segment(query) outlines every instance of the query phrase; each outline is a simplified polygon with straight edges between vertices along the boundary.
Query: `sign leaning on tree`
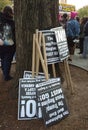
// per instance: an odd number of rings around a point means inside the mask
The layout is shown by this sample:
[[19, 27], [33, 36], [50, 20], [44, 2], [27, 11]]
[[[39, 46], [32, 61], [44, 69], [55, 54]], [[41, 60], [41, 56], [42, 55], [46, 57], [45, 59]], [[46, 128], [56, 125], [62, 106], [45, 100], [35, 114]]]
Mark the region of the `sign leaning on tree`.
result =
[[[36, 52], [37, 52], [37, 58], [35, 53], [34, 54], [32, 58], [34, 62], [32, 63], [37, 63], [37, 67], [40, 67], [38, 61], [41, 61], [42, 66], [44, 73], [44, 75], [40, 74], [38, 78], [35, 70], [37, 69], [33, 70], [36, 67], [34, 66], [33, 65], [32, 73], [30, 72], [25, 72], [24, 75], [25, 75], [24, 78], [19, 80], [19, 89], [18, 114], [18, 119], [21, 120], [29, 120], [39, 118], [43, 118], [46, 126], [49, 126], [54, 124], [60, 121], [66, 117], [68, 114], [69, 116], [69, 111], [68, 111], [64, 95], [61, 87], [61, 83], [60, 78], [55, 78], [49, 79], [48, 70], [47, 68], [48, 64], [53, 64], [61, 62], [68, 58], [69, 53], [68, 51], [65, 34], [63, 28], [59, 27], [61, 28], [51, 30], [49, 31], [46, 30], [42, 32], [41, 37], [40, 35], [40, 31], [37, 35], [35, 34], [33, 38], [34, 44], [33, 52]], [[66, 72], [70, 80], [71, 76], [67, 73], [69, 69], [68, 66], [67, 68], [65, 67], [67, 69]], [[42, 50], [41, 48], [41, 43], [43, 46]], [[64, 39], [60, 37], [64, 36]], [[40, 43], [39, 40], [39, 35], [40, 37]], [[67, 62], [64, 63], [66, 63], [65, 65], [67, 66]], [[38, 72], [37, 74], [41, 72]], [[59, 34], [59, 39], [58, 37]], [[43, 53], [42, 51], [43, 49]], [[45, 78], [44, 76], [45, 74]]]
[[[38, 49], [37, 52], [38, 53], [39, 51], [39, 58], [41, 62], [43, 70], [48, 80], [48, 71], [46, 71], [48, 67], [49, 63], [50, 64], [52, 65], [52, 69], [54, 77], [56, 77], [56, 74], [55, 65], [53, 64], [63, 62], [65, 75], [66, 80], [68, 88], [69, 87], [71, 87], [71, 91], [73, 94], [73, 85], [72, 81], [69, 67], [68, 62], [69, 52], [67, 42], [65, 31], [66, 30], [62, 28], [64, 27], [56, 27], [58, 28], [53, 28], [49, 31], [50, 30], [40, 31], [39, 30], [39, 35], [38, 33], [39, 37], [41, 32], [42, 32], [41, 39], [42, 39], [41, 42], [41, 46], [42, 44], [43, 48], [42, 50], [41, 48], [41, 47], [38, 41], [39, 41], [37, 36], [37, 38], [36, 39], [36, 35], [35, 33], [36, 43], [35, 41], [36, 47], [34, 48]], [[43, 50], [44, 53], [42, 53], [42, 51]], [[44, 55], [46, 56], [43, 56]]]
[[30, 77], [32, 78], [20, 78], [19, 81], [19, 89], [18, 104], [18, 120], [27, 120], [36, 119], [37, 117], [37, 109], [36, 94], [36, 86], [35, 88], [36, 83], [40, 83], [46, 81], [45, 77], [40, 77], [42, 78], [38, 77], [34, 78]]
[[60, 62], [59, 54], [56, 41], [55, 33], [53, 31], [49, 30], [49, 32], [47, 29], [46, 31], [42, 31], [43, 34], [45, 39], [45, 44], [46, 54], [47, 60], [47, 64], [51, 64]]

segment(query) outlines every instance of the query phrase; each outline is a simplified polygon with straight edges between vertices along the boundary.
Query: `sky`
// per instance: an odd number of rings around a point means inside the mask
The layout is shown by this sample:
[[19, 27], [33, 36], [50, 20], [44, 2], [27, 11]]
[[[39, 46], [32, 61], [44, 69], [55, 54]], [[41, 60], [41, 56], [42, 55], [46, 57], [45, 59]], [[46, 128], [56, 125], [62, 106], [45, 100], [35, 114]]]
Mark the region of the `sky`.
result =
[[67, 4], [70, 4], [75, 5], [76, 9], [77, 10], [83, 7], [84, 6], [88, 5], [88, 0], [67, 0]]

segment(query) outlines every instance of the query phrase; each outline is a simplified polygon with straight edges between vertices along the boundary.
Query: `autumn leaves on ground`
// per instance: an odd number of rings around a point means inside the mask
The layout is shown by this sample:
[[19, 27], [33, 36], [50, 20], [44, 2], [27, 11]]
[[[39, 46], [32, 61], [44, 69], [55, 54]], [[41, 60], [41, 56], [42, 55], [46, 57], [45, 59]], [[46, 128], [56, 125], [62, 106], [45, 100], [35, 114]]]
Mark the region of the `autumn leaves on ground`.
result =
[[[45, 127], [44, 121], [42, 120], [34, 119], [36, 120], [29, 120], [19, 121], [17, 116], [18, 110], [18, 100], [17, 98], [13, 98], [11, 97], [11, 93], [10, 91], [12, 87], [12, 81], [5, 82], [3, 79], [1, 69], [0, 70], [0, 130], [52, 130], [88, 130], [88, 72], [84, 70], [77, 67], [71, 66], [70, 67], [71, 73], [73, 84], [74, 82], [74, 92], [73, 96], [70, 92], [69, 88], [66, 87], [66, 82], [64, 81], [63, 85], [62, 83], [62, 88], [67, 102], [68, 108], [70, 113], [68, 117], [67, 117], [61, 121], [57, 123], [57, 124], [50, 127]], [[15, 67], [15, 63], [12, 67], [11, 72], [14, 77]]]

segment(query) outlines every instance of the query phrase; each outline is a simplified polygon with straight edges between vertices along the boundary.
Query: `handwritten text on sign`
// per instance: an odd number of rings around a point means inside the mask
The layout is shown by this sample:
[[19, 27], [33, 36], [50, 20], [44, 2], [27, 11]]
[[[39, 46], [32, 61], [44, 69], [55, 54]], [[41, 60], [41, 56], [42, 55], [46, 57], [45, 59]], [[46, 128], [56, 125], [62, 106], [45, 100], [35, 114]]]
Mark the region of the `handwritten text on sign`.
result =
[[37, 97], [38, 103], [38, 107], [42, 109], [42, 112], [45, 123], [46, 126], [50, 126], [50, 125], [54, 124], [62, 119], [68, 115], [69, 113], [67, 109], [67, 107], [64, 97], [61, 87], [60, 83], [60, 79], [58, 78], [54, 78], [56, 79], [49, 79], [48, 81], [41, 83], [40, 83], [36, 85], [37, 93], [38, 99]]
[[57, 63], [59, 62], [59, 55], [56, 41], [55, 34], [53, 31], [45, 31], [47, 32], [43, 32], [43, 34], [45, 38], [45, 44], [46, 50], [47, 62], [48, 64]]
[[39, 83], [45, 81], [45, 78], [39, 78], [39, 76], [37, 80], [37, 78], [29, 78], [25, 79], [27, 78], [23, 79], [25, 78], [19, 80], [19, 91], [18, 106], [18, 119], [21, 120], [26, 120], [24, 119], [28, 120], [37, 118], [37, 109], [36, 94], [36, 86], [35, 88], [36, 83]]
[[59, 56], [61, 61], [65, 59], [69, 56], [69, 52], [68, 48], [66, 35], [65, 31], [66, 30], [62, 28], [64, 27], [56, 27], [58, 28], [54, 28], [50, 30], [55, 31], [56, 40], [59, 53]]

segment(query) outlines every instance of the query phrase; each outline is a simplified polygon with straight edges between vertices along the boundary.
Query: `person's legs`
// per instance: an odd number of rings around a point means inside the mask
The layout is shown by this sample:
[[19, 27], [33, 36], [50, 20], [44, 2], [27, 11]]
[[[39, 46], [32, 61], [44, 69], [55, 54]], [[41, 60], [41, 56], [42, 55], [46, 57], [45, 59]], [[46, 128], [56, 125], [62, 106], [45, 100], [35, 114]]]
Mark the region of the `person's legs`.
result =
[[2, 72], [4, 70], [3, 66], [4, 62], [3, 63], [4, 59], [4, 55], [2, 55], [0, 56], [1, 60], [1, 66]]
[[74, 55], [75, 47], [75, 43], [74, 43], [72, 38], [70, 37], [71, 38], [67, 38], [68, 47], [70, 56], [68, 59], [70, 61], [72, 61], [72, 56]]
[[82, 54], [83, 52], [83, 46], [84, 38], [80, 38], [79, 43], [79, 50], [80, 50], [78, 54]]
[[4, 78], [5, 80], [9, 80], [13, 78], [10, 76], [10, 72], [11, 64], [13, 57], [13, 55], [9, 54], [5, 54], [2, 60], [1, 65], [2, 63], [2, 67]]
[[88, 49], [88, 37], [87, 35], [84, 39], [83, 48], [83, 58], [86, 58], [87, 53]]
[[83, 44], [84, 38], [80, 38], [80, 54], [84, 53], [83, 52]]

